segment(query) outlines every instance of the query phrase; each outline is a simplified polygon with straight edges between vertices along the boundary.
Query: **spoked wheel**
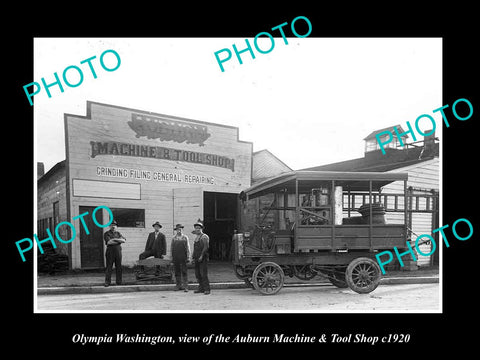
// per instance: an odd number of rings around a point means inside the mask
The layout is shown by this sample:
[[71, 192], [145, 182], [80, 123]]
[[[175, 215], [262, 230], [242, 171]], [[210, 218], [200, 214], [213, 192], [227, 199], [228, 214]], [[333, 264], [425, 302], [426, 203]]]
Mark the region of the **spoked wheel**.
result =
[[252, 282], [255, 289], [264, 295], [273, 295], [279, 292], [282, 287], [284, 283], [284, 273], [282, 268], [278, 264], [271, 262], [266, 262], [258, 265], [255, 269], [252, 275]]
[[378, 264], [373, 260], [369, 258], [363, 257], [352, 260], [347, 267], [345, 275], [346, 281], [349, 287], [354, 291], [361, 294], [368, 293], [374, 290], [378, 286], [381, 276], [380, 268]]
[[295, 265], [294, 267], [293, 265], [294, 272], [294, 276], [301, 280], [309, 280], [313, 279], [317, 274], [317, 270], [313, 269], [311, 265]]

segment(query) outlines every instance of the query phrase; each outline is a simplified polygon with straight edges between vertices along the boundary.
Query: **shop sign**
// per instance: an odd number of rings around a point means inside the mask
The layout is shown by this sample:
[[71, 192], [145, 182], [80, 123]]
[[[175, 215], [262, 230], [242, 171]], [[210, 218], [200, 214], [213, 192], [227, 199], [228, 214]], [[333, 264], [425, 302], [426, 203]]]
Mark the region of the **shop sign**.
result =
[[167, 120], [156, 117], [133, 113], [131, 121], [128, 122], [129, 127], [135, 132], [137, 138], [144, 137], [148, 139], [158, 139], [161, 141], [172, 141], [180, 143], [195, 144], [199, 144], [199, 146], [204, 146], [204, 142], [212, 135], [207, 132], [207, 127], [203, 125], [195, 124], [175, 120]]
[[223, 156], [212, 154], [155, 146], [143, 145], [115, 142], [111, 141], [105, 142], [100, 142], [90, 141], [91, 147], [91, 157], [93, 158], [99, 155], [115, 155], [141, 157], [163, 159], [168, 160], [201, 164], [215, 166], [228, 169], [234, 172], [234, 159]]
[[186, 173], [185, 174], [176, 172], [160, 171], [155, 171], [114, 167], [96, 166], [96, 172], [97, 176], [111, 177], [118, 178], [153, 181], [164, 182], [171, 182], [193, 184], [203, 184], [214, 185], [214, 177], [202, 175]]

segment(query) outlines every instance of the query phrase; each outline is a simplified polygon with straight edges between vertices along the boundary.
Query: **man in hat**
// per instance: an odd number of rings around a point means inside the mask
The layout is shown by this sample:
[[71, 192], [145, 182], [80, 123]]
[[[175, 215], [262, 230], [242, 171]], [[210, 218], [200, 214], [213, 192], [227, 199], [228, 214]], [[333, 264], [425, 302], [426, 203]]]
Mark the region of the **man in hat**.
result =
[[113, 266], [115, 263], [116, 275], [116, 285], [122, 285], [122, 270], [121, 265], [122, 257], [121, 244], [126, 241], [125, 237], [119, 232], [117, 230], [117, 223], [114, 219], [111, 224], [110, 229], [104, 233], [104, 239], [106, 247], [106, 254], [105, 252], [106, 260], [105, 283], [105, 287], [109, 286], [111, 282], [111, 277]]
[[143, 251], [139, 256], [139, 260], [145, 259], [151, 256], [162, 259], [164, 254], [166, 256], [166, 239], [164, 234], [159, 231], [163, 227], [157, 220], [152, 226], [154, 229], [154, 231], [148, 234], [147, 240], [144, 253]]
[[209, 236], [203, 232], [204, 226], [202, 222], [199, 219], [194, 225], [194, 229], [193, 233], [197, 235], [194, 241], [193, 259], [195, 263], [195, 274], [199, 284], [199, 288], [193, 293], [202, 293], [202, 292], [206, 295], [210, 294], [210, 286], [208, 276], [208, 258], [209, 240]]
[[176, 233], [171, 242], [171, 256], [174, 268], [176, 283], [175, 291], [184, 289], [184, 292], [188, 292], [188, 283], [187, 262], [189, 261], [190, 255], [189, 239], [183, 232], [184, 225], [180, 224], [177, 224], [174, 229]]

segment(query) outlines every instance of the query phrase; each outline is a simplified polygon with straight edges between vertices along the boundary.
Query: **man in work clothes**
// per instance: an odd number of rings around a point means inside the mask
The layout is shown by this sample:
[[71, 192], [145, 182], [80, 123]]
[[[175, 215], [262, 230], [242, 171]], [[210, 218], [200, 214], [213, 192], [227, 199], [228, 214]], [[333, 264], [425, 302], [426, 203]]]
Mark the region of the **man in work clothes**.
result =
[[188, 284], [187, 263], [189, 260], [190, 254], [189, 239], [181, 230], [185, 227], [181, 224], [177, 224], [174, 229], [176, 233], [171, 242], [171, 255], [174, 268], [176, 283], [175, 291], [184, 289], [184, 292], [188, 292]]
[[154, 230], [153, 232], [149, 233], [146, 244], [145, 249], [146, 250], [139, 255], [139, 260], [145, 259], [151, 256], [162, 259], [164, 254], [166, 256], [166, 239], [164, 234], [159, 231], [163, 227], [158, 221], [153, 224]]
[[199, 284], [199, 288], [193, 292], [195, 293], [200, 293], [202, 292], [206, 295], [210, 294], [210, 286], [208, 276], [208, 260], [209, 238], [207, 234], [203, 233], [203, 224], [199, 219], [194, 225], [194, 234], [196, 234], [194, 241], [193, 259], [195, 263], [195, 273], [197, 280]]
[[122, 257], [121, 244], [125, 242], [126, 240], [121, 233], [117, 231], [117, 222], [113, 220], [109, 230], [104, 233], [104, 239], [106, 247], [106, 254], [105, 252], [106, 260], [105, 285], [106, 288], [110, 285], [111, 281], [111, 276], [112, 272], [113, 264], [115, 264], [116, 274], [116, 285], [122, 285], [122, 270], [121, 265]]

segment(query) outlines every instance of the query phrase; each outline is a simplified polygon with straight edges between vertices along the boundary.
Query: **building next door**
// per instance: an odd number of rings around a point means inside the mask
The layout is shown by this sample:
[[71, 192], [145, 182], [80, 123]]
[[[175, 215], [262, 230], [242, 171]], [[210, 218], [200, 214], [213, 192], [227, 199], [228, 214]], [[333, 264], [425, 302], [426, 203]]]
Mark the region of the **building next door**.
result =
[[[422, 234], [432, 234], [437, 245], [439, 243], [438, 232], [432, 233], [433, 230], [439, 228], [439, 190], [418, 188], [410, 186], [408, 189], [409, 204], [408, 202], [408, 226], [412, 231], [412, 240], [416, 240], [416, 238]], [[429, 256], [417, 256], [417, 266], [430, 266], [439, 264], [439, 249]], [[419, 246], [419, 247], [423, 253], [431, 253], [433, 244], [427, 243]]]
[[[100, 268], [104, 267], [104, 252], [103, 229], [95, 225], [92, 219], [92, 216], [85, 216], [84, 219], [86, 227], [89, 231], [89, 234], [86, 233], [84, 225], [80, 227], [80, 241], [81, 263], [81, 268]], [[91, 215], [96, 207], [86, 206], [80, 206], [79, 209], [80, 214], [87, 212]], [[101, 211], [96, 211], [95, 216], [98, 223], [103, 224], [103, 215]]]

